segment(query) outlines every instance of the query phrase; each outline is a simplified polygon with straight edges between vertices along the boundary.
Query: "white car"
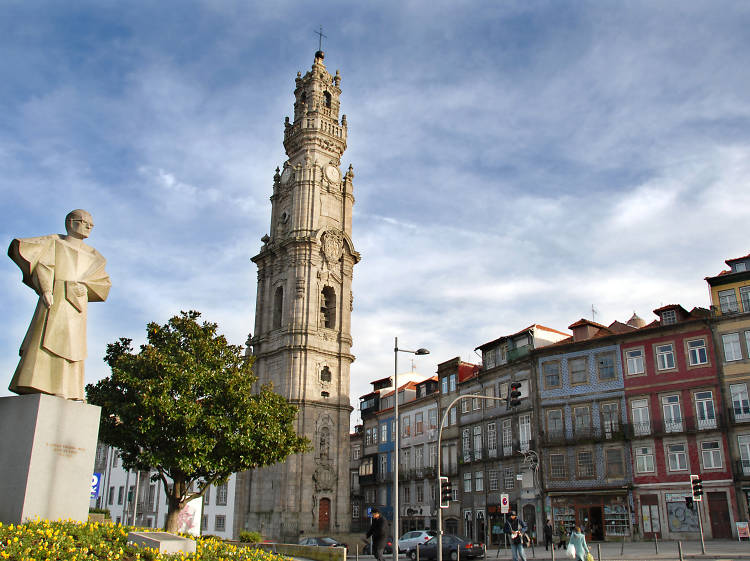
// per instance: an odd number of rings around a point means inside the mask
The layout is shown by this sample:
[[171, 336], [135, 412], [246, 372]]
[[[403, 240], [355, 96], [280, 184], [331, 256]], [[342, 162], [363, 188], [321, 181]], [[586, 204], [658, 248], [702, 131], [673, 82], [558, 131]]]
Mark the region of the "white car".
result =
[[399, 552], [406, 552], [412, 549], [415, 549], [418, 544], [423, 544], [433, 537], [437, 535], [437, 531], [427, 530], [420, 530], [416, 531], [410, 531], [403, 535], [398, 541]]

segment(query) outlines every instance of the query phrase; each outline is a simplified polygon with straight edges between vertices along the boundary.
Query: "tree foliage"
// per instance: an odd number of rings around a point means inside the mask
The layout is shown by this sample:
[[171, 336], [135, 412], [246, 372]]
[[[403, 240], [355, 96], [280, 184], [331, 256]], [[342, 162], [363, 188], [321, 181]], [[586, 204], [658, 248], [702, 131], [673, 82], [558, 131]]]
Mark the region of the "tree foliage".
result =
[[293, 423], [298, 409], [268, 387], [253, 389], [252, 358], [244, 354], [242, 347], [228, 344], [224, 336], [217, 333], [217, 324], [199, 321], [200, 314], [194, 310], [172, 317], [165, 326], [150, 322], [147, 327], [147, 342], [134, 354], [130, 339], [124, 338], [108, 345], [105, 360], [111, 369], [111, 376], [86, 386], [88, 402], [102, 407], [100, 441], [120, 449], [125, 469], [156, 470], [167, 494], [169, 507], [167, 529], [174, 532], [179, 510], [189, 501], [203, 494], [208, 485], [224, 483], [232, 473], [278, 463], [292, 454], [305, 451], [310, 442], [296, 434]]

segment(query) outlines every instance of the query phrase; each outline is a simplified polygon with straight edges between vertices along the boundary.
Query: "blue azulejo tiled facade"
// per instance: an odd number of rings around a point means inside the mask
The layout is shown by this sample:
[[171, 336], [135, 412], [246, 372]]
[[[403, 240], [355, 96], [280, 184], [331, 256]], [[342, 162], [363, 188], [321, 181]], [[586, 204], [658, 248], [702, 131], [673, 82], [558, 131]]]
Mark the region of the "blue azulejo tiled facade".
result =
[[542, 451], [543, 475], [547, 504], [557, 527], [561, 524], [569, 531], [574, 525], [579, 525], [594, 539], [605, 539], [631, 535], [629, 512], [632, 508], [632, 464], [627, 439], [625, 403], [622, 368], [619, 346], [588, 340], [583, 343], [573, 342], [544, 349], [537, 356], [537, 378], [540, 433], [540, 447]]

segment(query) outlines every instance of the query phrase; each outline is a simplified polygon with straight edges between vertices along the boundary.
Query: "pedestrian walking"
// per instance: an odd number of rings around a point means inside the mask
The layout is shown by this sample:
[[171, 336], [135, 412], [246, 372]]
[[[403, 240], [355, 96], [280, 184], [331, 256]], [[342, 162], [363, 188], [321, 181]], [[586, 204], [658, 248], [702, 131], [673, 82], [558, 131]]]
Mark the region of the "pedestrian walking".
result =
[[377, 508], [372, 508], [372, 521], [366, 535], [366, 539], [372, 537], [372, 551], [375, 557], [379, 561], [384, 561], [383, 554], [389, 533], [389, 525], [387, 520], [382, 516]]
[[570, 536], [570, 545], [575, 548], [576, 561], [587, 561], [587, 557], [589, 550], [585, 537], [579, 526], [576, 526]]
[[553, 528], [552, 524], [551, 519], [547, 518], [544, 528], [544, 533], [545, 549], [547, 552], [552, 545], [553, 533]]
[[504, 532], [510, 536], [511, 544], [512, 561], [528, 561], [525, 555], [523, 539], [524, 535], [527, 530], [527, 525], [522, 519], [518, 518], [515, 511], [510, 511], [510, 517], [506, 522], [504, 528]]
[[558, 544], [558, 549], [565, 549], [567, 546], [567, 532], [565, 526], [562, 521], [560, 521], [557, 528]]

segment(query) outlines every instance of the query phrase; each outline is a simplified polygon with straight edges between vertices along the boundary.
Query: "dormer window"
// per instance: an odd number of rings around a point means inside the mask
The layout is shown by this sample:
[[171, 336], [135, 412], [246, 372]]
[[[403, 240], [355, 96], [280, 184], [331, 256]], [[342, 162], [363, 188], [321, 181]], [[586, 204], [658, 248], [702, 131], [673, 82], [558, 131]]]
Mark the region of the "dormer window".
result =
[[746, 261], [739, 261], [737, 262], [732, 264], [732, 272], [734, 273], [747, 271], [748, 269], [748, 265]]
[[661, 319], [662, 325], [669, 325], [677, 323], [677, 318], [676, 311], [672, 309], [662, 311], [661, 315]]

